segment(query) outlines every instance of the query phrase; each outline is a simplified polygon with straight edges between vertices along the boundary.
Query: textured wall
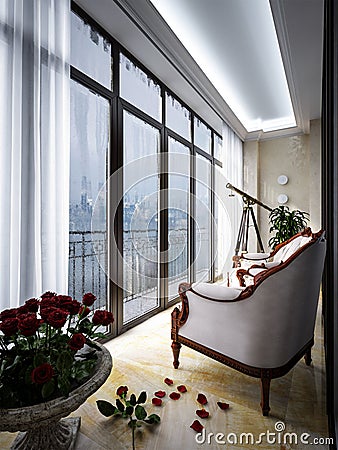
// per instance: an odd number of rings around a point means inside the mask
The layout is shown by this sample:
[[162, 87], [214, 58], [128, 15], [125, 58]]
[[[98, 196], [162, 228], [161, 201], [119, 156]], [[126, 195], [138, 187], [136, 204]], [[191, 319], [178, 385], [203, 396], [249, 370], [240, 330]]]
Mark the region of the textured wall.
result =
[[[247, 142], [244, 147], [244, 190], [253, 195], [272, 208], [279, 206], [277, 198], [279, 194], [285, 194], [290, 198], [286, 204], [291, 209], [299, 209], [310, 213], [310, 225], [316, 232], [320, 227], [320, 213], [321, 209], [320, 200], [321, 196], [320, 191], [321, 177], [320, 158], [320, 120], [311, 121], [311, 130], [309, 135], [305, 135], [273, 139], [259, 142]], [[264, 246], [270, 237], [269, 231], [268, 211], [259, 207], [257, 213], [257, 217]], [[288, 175], [289, 181], [284, 187], [278, 184], [277, 179], [280, 174]]]

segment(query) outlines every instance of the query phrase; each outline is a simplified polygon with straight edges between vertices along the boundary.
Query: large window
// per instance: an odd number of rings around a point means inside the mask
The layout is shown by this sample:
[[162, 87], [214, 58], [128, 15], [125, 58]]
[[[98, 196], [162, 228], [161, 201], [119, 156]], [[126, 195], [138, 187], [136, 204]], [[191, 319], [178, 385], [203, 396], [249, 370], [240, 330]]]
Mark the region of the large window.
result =
[[186, 139], [186, 140], [191, 141], [191, 114], [189, 110], [185, 107], [174, 97], [168, 93], [166, 95], [166, 125], [171, 129]]
[[173, 299], [177, 297], [177, 287], [179, 283], [189, 279], [189, 228], [190, 206], [189, 198], [190, 188], [190, 149], [185, 145], [170, 137], [169, 136], [168, 148], [169, 152], [168, 157], [168, 283], [168, 295], [169, 299]]
[[123, 320], [125, 324], [157, 307], [159, 303], [159, 253], [158, 249], [159, 233], [158, 212], [159, 208], [158, 199], [159, 186], [158, 167], [159, 133], [157, 129], [131, 114], [125, 111], [123, 115], [124, 157], [124, 191], [123, 214], [123, 259], [124, 263], [123, 278], [124, 297], [123, 302]]
[[212, 166], [209, 160], [201, 155], [196, 155], [196, 170], [195, 174], [196, 191], [195, 214], [195, 277], [196, 281], [209, 281], [212, 276], [211, 272], [212, 266], [212, 233], [211, 229], [212, 219], [211, 196], [211, 172]]
[[139, 67], [125, 56], [123, 53], [120, 53], [120, 93], [121, 97], [159, 121], [161, 121], [162, 115], [162, 105], [161, 90], [159, 85]]
[[76, 14], [72, 14], [71, 23], [71, 57], [72, 65], [104, 86], [111, 89], [112, 79], [112, 70], [111, 47], [111, 43], [99, 33], [97, 29], [86, 22]]
[[167, 306], [178, 298], [178, 286], [180, 282], [213, 281], [220, 273], [221, 262], [214, 264], [216, 232], [213, 219], [219, 220], [215, 205], [213, 189], [215, 165], [221, 166], [222, 138], [149, 71], [91, 20], [82, 10], [75, 5], [72, 20], [72, 63], [71, 124], [72, 130], [69, 273], [69, 292], [79, 298], [87, 289], [98, 295], [100, 306], [113, 310], [117, 334]]
[[92, 291], [99, 299], [99, 306], [106, 307], [107, 297], [107, 235], [106, 190], [107, 166], [109, 142], [109, 102], [73, 80], [71, 86], [71, 150], [70, 173], [69, 242], [69, 292], [73, 297], [81, 299], [84, 292]]

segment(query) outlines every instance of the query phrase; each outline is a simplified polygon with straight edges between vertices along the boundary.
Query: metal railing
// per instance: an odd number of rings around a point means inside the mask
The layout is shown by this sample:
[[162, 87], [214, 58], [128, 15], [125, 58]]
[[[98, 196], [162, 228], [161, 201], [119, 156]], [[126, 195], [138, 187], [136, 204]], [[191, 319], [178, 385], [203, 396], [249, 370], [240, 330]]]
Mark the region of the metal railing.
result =
[[[107, 236], [106, 231], [69, 231], [69, 294], [80, 301], [84, 292], [93, 292], [98, 300], [95, 307], [107, 308], [107, 275], [108, 271]], [[158, 236], [156, 230], [137, 230], [132, 232], [124, 232], [123, 256], [124, 260], [124, 304], [130, 302], [134, 304], [136, 299], [147, 297], [152, 305], [158, 301], [159, 266], [158, 261]], [[188, 279], [188, 237], [185, 229], [170, 230], [169, 239], [169, 250], [168, 277], [169, 291], [173, 292], [171, 286], [176, 282]], [[127, 316], [133, 316], [133, 312], [129, 311]], [[208, 240], [207, 234], [202, 240]]]
[[107, 240], [105, 231], [69, 231], [69, 262], [68, 293], [74, 298], [81, 300], [84, 292], [93, 292], [98, 299], [96, 305], [97, 308], [106, 308], [107, 298]]

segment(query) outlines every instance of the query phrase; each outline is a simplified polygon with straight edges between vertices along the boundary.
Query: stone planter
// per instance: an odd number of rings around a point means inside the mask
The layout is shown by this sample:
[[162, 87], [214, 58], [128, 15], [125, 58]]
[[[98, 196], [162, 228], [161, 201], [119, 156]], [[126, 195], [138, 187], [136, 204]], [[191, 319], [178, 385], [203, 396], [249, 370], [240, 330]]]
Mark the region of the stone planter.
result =
[[112, 369], [112, 359], [110, 353], [105, 347], [101, 346], [102, 351], [98, 353], [98, 359], [95, 371], [91, 377], [84, 384], [72, 391], [68, 397], [62, 397], [43, 403], [36, 405], [13, 409], [0, 409], [0, 431], [5, 431], [12, 432], [21, 431], [14, 441], [11, 447], [12, 450], [70, 450], [74, 449], [77, 435], [80, 425], [81, 417], [63, 419], [76, 409], [106, 381]]

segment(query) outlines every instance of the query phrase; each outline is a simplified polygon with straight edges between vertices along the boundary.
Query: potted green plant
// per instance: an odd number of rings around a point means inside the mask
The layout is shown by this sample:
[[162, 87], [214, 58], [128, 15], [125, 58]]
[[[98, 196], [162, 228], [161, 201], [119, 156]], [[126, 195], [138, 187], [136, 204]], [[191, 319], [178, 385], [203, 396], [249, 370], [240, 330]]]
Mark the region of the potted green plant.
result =
[[304, 229], [307, 225], [309, 218], [309, 214], [306, 212], [298, 210], [292, 210], [291, 212], [288, 206], [280, 206], [274, 209], [269, 213], [270, 233], [275, 231], [275, 235], [270, 238], [268, 244], [273, 250], [278, 244], [287, 240], [296, 234]]

